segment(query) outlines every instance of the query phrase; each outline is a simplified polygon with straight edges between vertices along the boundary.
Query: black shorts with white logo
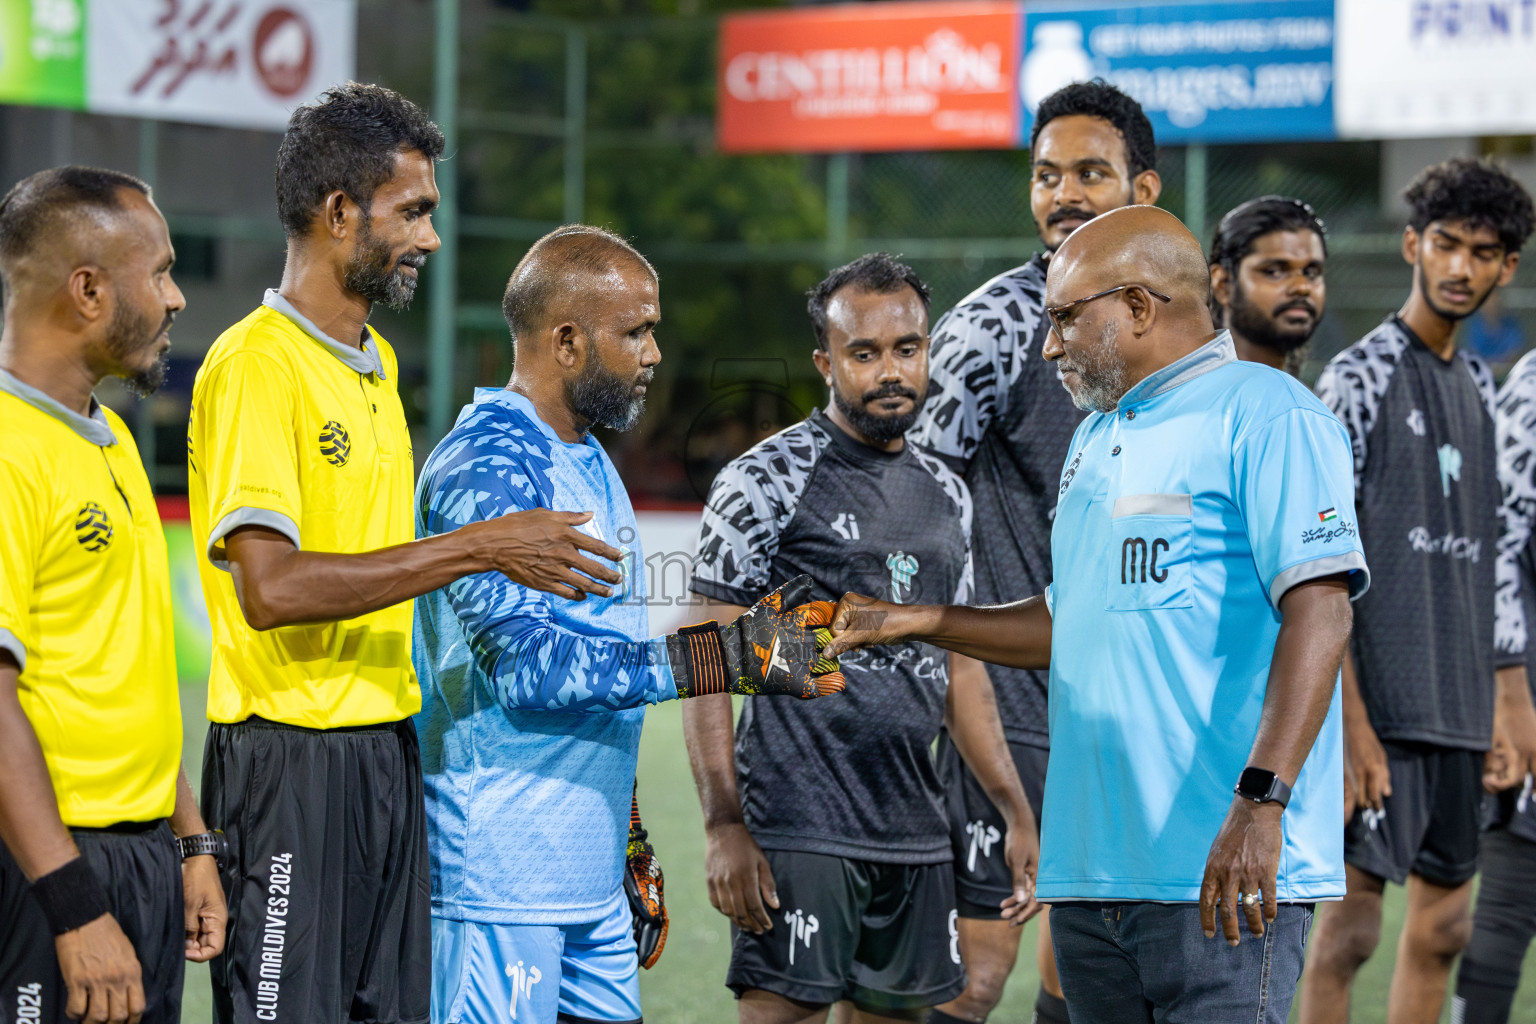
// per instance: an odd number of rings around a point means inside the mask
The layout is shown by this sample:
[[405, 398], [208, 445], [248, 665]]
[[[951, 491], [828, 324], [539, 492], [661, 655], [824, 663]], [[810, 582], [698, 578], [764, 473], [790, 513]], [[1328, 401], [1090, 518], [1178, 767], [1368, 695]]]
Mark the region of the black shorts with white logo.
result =
[[210, 965], [216, 1018], [219, 1024], [342, 1022], [409, 1024], [428, 1021], [431, 976], [430, 897], [422, 769], [415, 729], [410, 720], [377, 726], [326, 730], [303, 729], [253, 718], [239, 724], [212, 724], [205, 747], [202, 808], [209, 827], [223, 828], [231, 849], [223, 879], [230, 903], [227, 950]]
[[759, 935], [733, 928], [732, 954], [726, 982], [739, 998], [747, 990], [760, 989], [808, 1004], [824, 1005], [847, 999], [866, 1012], [901, 1011], [936, 1006], [957, 997], [965, 988], [965, 973], [960, 961], [952, 873], [949, 863], [915, 865], [878, 863], [797, 851], [765, 850], [781, 905], [772, 915], [774, 928]]
[[1470, 880], [1476, 874], [1480, 833], [1483, 821], [1483, 752], [1427, 744], [1384, 741], [1392, 790], [1380, 812], [1370, 809], [1355, 812], [1345, 831], [1345, 862], [1377, 877], [1402, 885], [1411, 872], [1438, 886], [1454, 888]]
[[[180, 1019], [184, 973], [185, 935], [180, 852], [167, 822], [127, 823], [106, 829], [71, 829], [73, 840], [109, 895], [113, 915], [139, 958], [146, 1004], [142, 1024], [176, 1024]], [[66, 1024], [67, 992], [58, 966], [54, 937], [25, 877], [4, 844], [0, 842], [0, 1022]]]
[[[940, 733], [936, 755], [939, 777], [944, 788], [953, 852], [957, 905], [961, 918], [1001, 919], [1001, 903], [1013, 892], [1012, 877], [1004, 856], [1005, 821], [961, 757], [946, 731]], [[1049, 749], [1029, 745], [1008, 743], [1027, 798], [1039, 825]]]

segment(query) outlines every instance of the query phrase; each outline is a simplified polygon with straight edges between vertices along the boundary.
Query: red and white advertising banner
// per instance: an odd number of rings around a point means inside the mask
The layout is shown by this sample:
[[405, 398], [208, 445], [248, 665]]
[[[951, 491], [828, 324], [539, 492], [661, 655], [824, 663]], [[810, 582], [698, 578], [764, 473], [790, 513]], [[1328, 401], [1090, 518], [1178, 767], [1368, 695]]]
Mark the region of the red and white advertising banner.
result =
[[892, 2], [727, 15], [721, 21], [717, 129], [719, 147], [726, 152], [888, 150], [956, 148], [1012, 148], [1018, 144], [1020, 117], [1015, 76], [1022, 36], [1020, 4], [1008, 2]]
[[327, 87], [354, 77], [356, 0], [91, 0], [87, 25], [87, 109], [96, 112], [282, 131], [293, 108], [310, 101]]

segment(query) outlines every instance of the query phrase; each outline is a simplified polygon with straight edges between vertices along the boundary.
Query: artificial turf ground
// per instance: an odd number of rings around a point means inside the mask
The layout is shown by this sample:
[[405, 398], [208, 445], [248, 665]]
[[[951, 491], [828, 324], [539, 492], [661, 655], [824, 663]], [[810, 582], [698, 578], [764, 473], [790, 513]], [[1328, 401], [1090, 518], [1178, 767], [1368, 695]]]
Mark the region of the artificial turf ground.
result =
[[[703, 878], [704, 845], [701, 818], [683, 742], [680, 710], [676, 704], [654, 707], [647, 716], [639, 764], [640, 808], [666, 874], [666, 898], [671, 923], [665, 954], [654, 970], [642, 973], [642, 1001], [649, 1024], [730, 1024], [736, 1020], [733, 999], [722, 983], [729, 956], [729, 923], [709, 905]], [[1403, 910], [1403, 889], [1389, 886], [1380, 947], [1360, 973], [1353, 995], [1353, 1021], [1357, 1024], [1384, 1022], [1386, 997]], [[1035, 926], [1027, 925], [1020, 958], [1001, 1005], [990, 1017], [991, 1024], [1029, 1024], [1037, 982], [1034, 960]], [[199, 786], [205, 719], [205, 689], [199, 685], [182, 687], [186, 766], [196, 793]], [[183, 1021], [198, 1024], [212, 1020], [206, 968], [189, 964], [183, 1011]], [[1527, 955], [1522, 983], [1511, 1024], [1536, 1024], [1536, 954]]]

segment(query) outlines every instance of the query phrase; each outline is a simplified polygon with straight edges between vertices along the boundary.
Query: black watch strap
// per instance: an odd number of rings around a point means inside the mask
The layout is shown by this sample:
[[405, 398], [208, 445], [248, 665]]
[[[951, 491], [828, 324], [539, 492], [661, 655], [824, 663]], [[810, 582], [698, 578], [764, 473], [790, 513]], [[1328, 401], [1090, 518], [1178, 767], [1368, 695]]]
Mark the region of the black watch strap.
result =
[[194, 856], [207, 855], [219, 858], [224, 849], [225, 841], [222, 831], [216, 830], [182, 837], [177, 840], [183, 860]]
[[1291, 788], [1273, 772], [1265, 769], [1249, 766], [1244, 769], [1234, 790], [1238, 795], [1258, 803], [1278, 803], [1283, 808], [1287, 806], [1291, 795]]

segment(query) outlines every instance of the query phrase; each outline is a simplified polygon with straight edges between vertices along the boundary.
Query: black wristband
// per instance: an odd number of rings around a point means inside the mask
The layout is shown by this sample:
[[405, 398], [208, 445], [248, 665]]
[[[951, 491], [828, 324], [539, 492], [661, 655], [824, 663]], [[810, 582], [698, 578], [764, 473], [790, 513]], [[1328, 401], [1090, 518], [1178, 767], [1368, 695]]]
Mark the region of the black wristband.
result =
[[[730, 692], [729, 680], [717, 623], [711, 620], [706, 622], [681, 628], [668, 639], [668, 648], [673, 660], [675, 681], [682, 699], [712, 694]], [[686, 675], [687, 679], [677, 679], [678, 675]], [[678, 667], [684, 668], [682, 673], [677, 672]]]
[[213, 856], [217, 862], [222, 863], [226, 840], [221, 829], [180, 837], [177, 842], [182, 861], [195, 856], [205, 855]]
[[32, 893], [43, 911], [52, 932], [55, 936], [74, 930], [110, 912], [111, 906], [108, 896], [96, 874], [83, 857], [77, 857], [59, 868], [36, 879], [31, 886]]

